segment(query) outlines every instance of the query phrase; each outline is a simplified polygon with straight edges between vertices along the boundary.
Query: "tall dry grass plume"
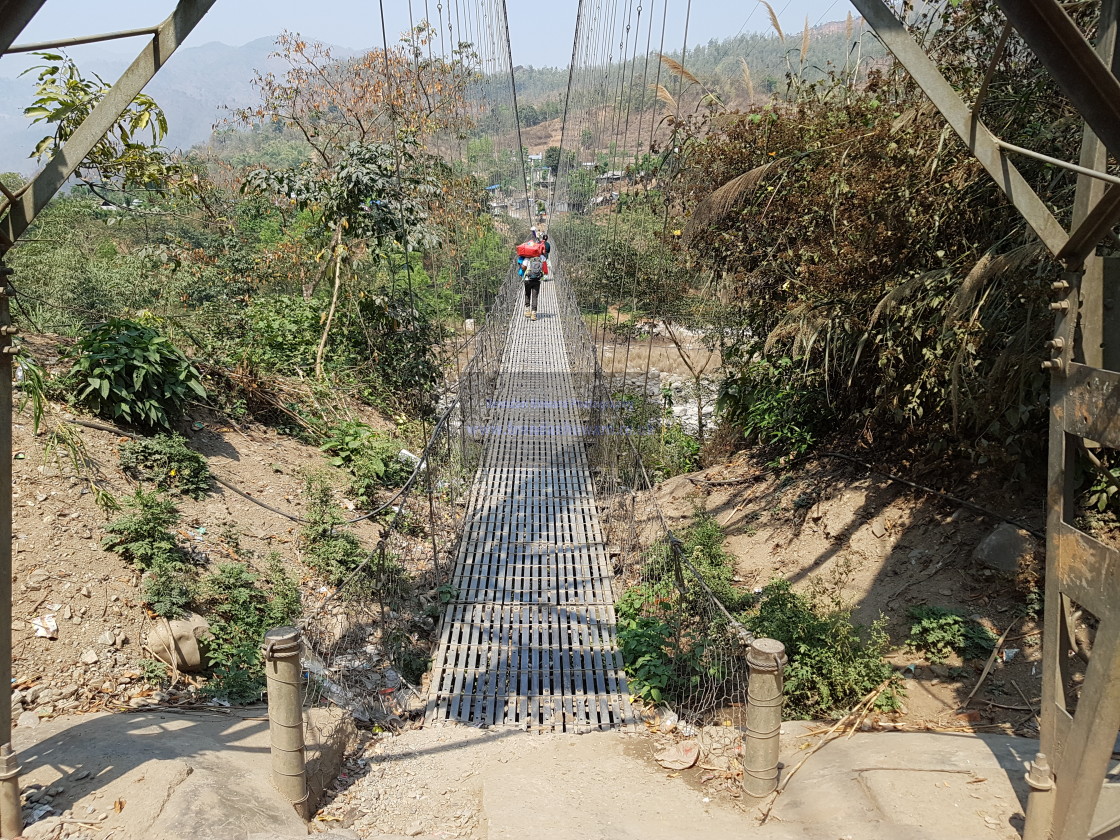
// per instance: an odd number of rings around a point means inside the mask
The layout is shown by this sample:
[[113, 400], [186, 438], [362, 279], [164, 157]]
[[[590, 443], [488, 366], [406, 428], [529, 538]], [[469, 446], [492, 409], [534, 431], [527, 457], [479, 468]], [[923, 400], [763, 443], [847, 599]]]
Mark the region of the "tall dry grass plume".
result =
[[701, 80], [688, 70], [684, 65], [672, 58], [663, 54], [659, 54], [659, 58], [668, 68], [670, 72], [684, 80], [696, 85], [703, 87]]
[[739, 60], [741, 68], [741, 75], [748, 99], [748, 103], [753, 102], [755, 93], [754, 90], [753, 81], [749, 66], [744, 58], [740, 57]]
[[783, 43], [785, 40], [785, 36], [781, 28], [776, 12], [770, 3], [765, 0], [758, 0], [767, 10], [770, 21], [772, 26]]
[[650, 86], [655, 92], [657, 99], [665, 103], [674, 113], [677, 109], [676, 101], [670, 92], [662, 85], [658, 83]]
[[715, 190], [697, 205], [684, 231], [684, 240], [689, 243], [697, 235], [704, 232], [709, 226], [740, 206], [756, 189], [768, 173], [785, 163], [783, 157], [757, 167], [733, 178]]

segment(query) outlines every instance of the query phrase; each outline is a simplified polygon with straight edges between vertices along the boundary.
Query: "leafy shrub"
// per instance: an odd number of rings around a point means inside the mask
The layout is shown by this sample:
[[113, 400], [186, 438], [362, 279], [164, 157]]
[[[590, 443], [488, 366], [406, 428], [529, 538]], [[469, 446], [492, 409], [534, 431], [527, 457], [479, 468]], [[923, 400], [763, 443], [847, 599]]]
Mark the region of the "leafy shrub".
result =
[[[718, 600], [732, 613], [748, 608], [753, 601], [752, 593], [736, 586], [733, 581], [735, 556], [723, 548], [724, 534], [717, 520], [707, 512], [699, 512], [689, 527], [680, 534], [682, 554], [696, 571]], [[666, 548], [652, 553], [650, 569], [661, 579], [670, 581], [673, 568], [671, 555]], [[697, 608], [707, 601], [707, 594], [690, 588], [687, 598], [694, 600]], [[689, 569], [688, 574], [695, 574]]]
[[[361, 363], [365, 399], [372, 404], [391, 410], [428, 415], [434, 407], [433, 394], [444, 374], [435, 350], [445, 339], [440, 327], [434, 301], [422, 292], [410, 297], [405, 273], [401, 270], [395, 283], [377, 293], [363, 295], [354, 306], [351, 342]], [[422, 289], [428, 287], [420, 267], [411, 269], [412, 281]]]
[[[790, 660], [785, 673], [786, 717], [796, 719], [832, 718], [842, 715], [858, 701], [893, 675], [893, 668], [882, 658], [889, 648], [884, 617], [873, 623], [864, 636], [851, 621], [850, 611], [794, 592], [787, 580], [777, 580], [766, 586], [756, 609], [745, 617], [745, 624], [758, 636], [776, 639], [785, 645]], [[900, 689], [891, 684], [876, 701], [877, 708], [889, 710], [897, 707]]]
[[105, 526], [106, 535], [102, 540], [102, 548], [119, 554], [122, 558], [143, 570], [180, 562], [182, 555], [174, 535], [168, 529], [178, 521], [179, 514], [174, 504], [167, 498], [155, 492], [148, 492], [138, 489], [135, 494], [124, 501], [125, 515]]
[[826, 414], [824, 401], [814, 389], [788, 381], [793, 363], [787, 357], [775, 365], [765, 361], [750, 364], [742, 374], [723, 382], [717, 402], [717, 409], [726, 421], [741, 429], [745, 437], [764, 446], [781, 447], [784, 451], [800, 455], [808, 451], [816, 441], [816, 426]]
[[[689, 162], [665, 188], [682, 203], [683, 241], [696, 268], [735, 265], [725, 285], [749, 330], [723, 347], [733, 367], [749, 367], [758, 350], [798, 360], [783, 380], [788, 389], [826, 395], [829, 411], [844, 431], [891, 427], [930, 446], [956, 446], [1016, 461], [1045, 443], [1045, 378], [1024, 358], [1047, 326], [1035, 316], [1053, 268], [1038, 270], [1040, 249], [1024, 243], [1022, 218], [1008, 212], [996, 184], [979, 173], [964, 144], [951, 149], [937, 142], [944, 123], [920, 109], [920, 90], [895, 75], [872, 71], [864, 85], [839, 75], [821, 83], [791, 85], [789, 100], [750, 107], [740, 114], [700, 119], [686, 130]], [[1076, 153], [1078, 139], [1066, 129], [1042, 130], [1057, 123], [1065, 105], [1029, 51], [1000, 67], [991, 80], [1015, 92], [997, 107], [1010, 142], [1039, 142], [1059, 155]], [[987, 68], [966, 45], [984, 40], [994, 28], [989, 16], [962, 17], [953, 3], [930, 16], [927, 31], [957, 87], [979, 84]], [[1024, 178], [1047, 186], [1063, 210], [1073, 192], [1037, 162], [1024, 162]], [[725, 206], [718, 203], [728, 195], [713, 189], [752, 169], [760, 177]], [[924, 188], [935, 178], [957, 186], [941, 192]], [[915, 166], [914, 149], [928, 149], [927, 166]], [[887, 172], [894, 172], [892, 191], [881, 190]]]
[[274, 627], [290, 624], [301, 614], [298, 587], [284, 569], [278, 555], [270, 557], [268, 575], [263, 580], [243, 563], [224, 563], [201, 581], [200, 594], [209, 620], [212, 636], [206, 641], [205, 654], [213, 674], [203, 692], [236, 704], [259, 701], [265, 682], [260, 647], [265, 632]]
[[[730, 643], [727, 623], [721, 614], [712, 612], [708, 592], [693, 579], [696, 574], [730, 611], [743, 610], [752, 600], [751, 593], [737, 589], [733, 583], [733, 556], [722, 549], [723, 533], [713, 518], [703, 514], [681, 534], [681, 552], [691, 566], [680, 570], [670, 545], [655, 545], [647, 554], [647, 581], [626, 590], [616, 605], [619, 643], [632, 693], [649, 702], [683, 703], [704, 683], [720, 683], [730, 676], [725, 667]], [[688, 577], [690, 584], [682, 594], [676, 585], [677, 574]], [[709, 694], [719, 695], [718, 688]]]
[[332, 501], [330, 485], [324, 476], [315, 473], [307, 479], [305, 494], [308, 500], [307, 523], [302, 532], [306, 563], [332, 585], [340, 585], [369, 557], [369, 553], [351, 532], [336, 530], [342, 523], [342, 518]]
[[66, 377], [75, 383], [74, 400], [103, 418], [131, 423], [143, 429], [170, 428], [172, 422], [180, 417], [189, 398], [206, 396], [198, 370], [167, 338], [151, 328], [131, 320], [113, 318], [82, 336], [73, 348], [77, 358]]
[[677, 702], [683, 699], [693, 685], [698, 684], [701, 675], [695, 661], [678, 649], [675, 641], [682, 614], [668, 582], [662, 581], [655, 584], [644, 584], [627, 589], [617, 603], [618, 638], [631, 693], [649, 703]]
[[193, 568], [185, 561], [179, 560], [161, 559], [150, 566], [143, 576], [143, 591], [145, 600], [153, 612], [160, 616], [170, 619], [179, 617], [190, 609], [196, 597], [195, 577]]
[[1120, 467], [1112, 466], [1116, 458], [1110, 450], [1103, 450], [1092, 470], [1086, 471], [1085, 480], [1088, 488], [1084, 495], [1084, 502], [1089, 510], [1103, 513], [1112, 508], [1113, 512], [1120, 510]]
[[156, 492], [148, 492], [138, 489], [135, 494], [124, 501], [125, 515], [105, 526], [107, 534], [102, 540], [102, 548], [118, 554], [124, 559], [143, 571], [142, 588], [146, 602], [156, 614], [168, 618], [177, 618], [190, 607], [194, 598], [194, 573], [174, 534], [169, 529], [178, 522], [179, 512], [170, 500]]
[[169, 676], [169, 669], [167, 664], [157, 659], [147, 658], [139, 660], [139, 666], [144, 682], [151, 686], [158, 688], [163, 686], [167, 683]]
[[351, 491], [357, 498], [369, 503], [378, 488], [402, 486], [411, 474], [414, 465], [401, 460], [400, 455], [402, 445], [390, 436], [378, 431], [359, 421], [348, 421], [332, 427], [320, 449], [331, 455], [330, 464], [348, 469], [353, 477]]
[[659, 435], [658, 446], [654, 454], [653, 469], [658, 478], [662, 479], [695, 471], [700, 465], [700, 443], [696, 437], [687, 433], [679, 423], [663, 421]]
[[176, 434], [159, 434], [154, 437], [129, 441], [120, 445], [120, 462], [123, 470], [136, 479], [151, 482], [157, 489], [177, 492], [195, 499], [201, 499], [210, 490], [210, 475], [206, 459], [200, 454], [189, 448], [185, 438]]
[[341, 531], [318, 539], [307, 545], [305, 557], [309, 565], [329, 583], [333, 585], [340, 585], [369, 558], [369, 553], [352, 533]]
[[312, 368], [320, 333], [320, 303], [295, 295], [272, 295], [256, 297], [244, 313], [245, 335], [242, 349], [252, 366], [267, 371], [288, 375], [298, 375]]
[[986, 658], [991, 652], [997, 640], [993, 633], [973, 619], [951, 609], [929, 605], [918, 605], [908, 609], [908, 615], [911, 620], [910, 632], [907, 644], [911, 649], [921, 652], [929, 662], [936, 664], [943, 662], [954, 653], [961, 655], [964, 659]]
[[699, 467], [700, 444], [696, 437], [686, 432], [675, 419], [670, 410], [665, 409], [649, 398], [633, 394], [616, 394], [615, 398], [619, 404], [622, 421], [633, 436], [641, 454], [642, 461], [649, 471], [653, 480], [659, 482], [671, 477], [693, 471]]

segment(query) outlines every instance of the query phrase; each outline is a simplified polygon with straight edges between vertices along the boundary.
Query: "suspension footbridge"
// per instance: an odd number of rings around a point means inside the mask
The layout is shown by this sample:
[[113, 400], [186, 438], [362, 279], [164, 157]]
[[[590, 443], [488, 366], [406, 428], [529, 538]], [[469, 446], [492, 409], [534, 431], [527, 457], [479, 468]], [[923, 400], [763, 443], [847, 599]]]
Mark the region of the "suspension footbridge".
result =
[[[652, 648], [681, 654], [690, 670], [681, 712], [699, 719], [745, 704], [737, 621], [691, 565], [665, 524], [634, 501], [652, 486], [593, 350], [571, 294], [560, 282], [545, 286], [539, 322], [526, 321], [515, 304], [519, 283], [511, 269], [482, 330], [471, 339], [473, 355], [403, 490], [361, 519], [383, 516], [377, 548], [305, 615], [309, 696], [321, 691], [359, 717], [402, 720], [402, 695], [422, 696], [427, 723], [577, 732], [626, 726], [633, 716], [618, 643], [614, 590], [652, 583], [636, 567], [656, 560], [649, 619], [689, 613]], [[1050, 482], [1040, 750], [1032, 767], [1027, 838], [1112, 836], [1120, 822], [1109, 777], [1120, 710], [1116, 690], [1120, 620], [1115, 604], [1117, 549], [1082, 530], [1072, 518], [1082, 450], [1120, 448], [1115, 412], [1120, 383], [1106, 329], [1105, 252], [1120, 218], [1116, 176], [1107, 168], [1118, 152], [1117, 4], [990, 3], [992, 38], [969, 35], [968, 52], [990, 39], [993, 53], [975, 96], [962, 94], [922, 39], [930, 21], [880, 0], [852, 1], [946, 121], [934, 163], [953, 128], [1063, 270], [1048, 308], [1056, 319], [1043, 368], [1050, 373]], [[337, 142], [374, 133], [390, 141], [396, 192], [403, 196], [404, 138], [430, 130], [431, 147], [465, 170], [455, 172], [507, 193], [499, 203], [463, 198], [481, 217], [504, 208], [519, 225], [547, 212], [568, 215], [574, 248], [589, 256], [583, 279], [616, 314], [643, 292], [638, 260], [617, 256], [618, 243], [674, 229], [663, 180], [690, 158], [676, 129], [723, 102], [689, 67], [689, 2], [673, 25], [671, 4], [585, 0], [579, 2], [558, 145], [537, 156], [524, 141], [505, 1], [437, 3], [400, 47], [390, 48], [381, 2], [381, 49], [352, 88], [359, 64], [314, 69], [330, 91], [345, 90], [376, 111], [327, 131]], [[180, 0], [164, 22], [144, 28], [15, 44], [44, 0], [0, 0], [0, 53], [31, 53], [125, 38], [144, 40], [136, 59], [98, 101], [55, 111], [49, 122], [86, 115], [56, 135], [49, 159], [25, 185], [0, 184], [0, 259], [21, 240], [51, 199], [94, 154], [145, 86], [216, 2]], [[1078, 165], [997, 136], [985, 123], [989, 85], [1007, 54], [1031, 52], [1085, 123]], [[402, 277], [414, 309], [421, 261], [435, 293], [444, 277], [464, 286], [462, 322], [484, 310], [500, 273], [455, 255], [419, 254], [417, 222], [383, 192], [361, 204], [361, 215], [394, 215], [391, 240], [404, 254]], [[8, 723], [0, 728], [0, 836], [19, 834], [20, 792]], [[12, 338], [17, 332], [7, 305], [17, 289], [6, 282], [0, 308], [0, 429], [11, 427]], [[786, 159], [780, 157], [743, 172], [733, 165], [711, 186], [709, 211], [742, 212], [729, 200]], [[1022, 157], [1078, 176], [1069, 212], [1054, 210], [1052, 175], [1035, 183], [1016, 167]], [[0, 618], [0, 687], [10, 689], [10, 598]], [[11, 531], [10, 462], [0, 481], [0, 531]], [[1076, 697], [1067, 690], [1071, 649], [1090, 665]], [[748, 139], [780, 118], [769, 111], [740, 122]], [[1083, 651], [1075, 624], [1092, 614], [1096, 651]], [[11, 575], [11, 541], [0, 536], [0, 574]], [[740, 56], [749, 107], [756, 105], [747, 59]], [[807, 17], [799, 59], [804, 70], [811, 31]], [[677, 59], [665, 51], [676, 30], [683, 35]], [[625, 213], [643, 204], [650, 214], [640, 225]], [[341, 111], [314, 105], [315, 120]], [[776, 10], [764, 2], [783, 44]], [[336, 263], [333, 314], [342, 276]], [[555, 161], [533, 169], [530, 159]]]
[[610, 564], [596, 507], [585, 444], [581, 405], [574, 388], [557, 305], [557, 283], [545, 283], [541, 295], [539, 320], [529, 321], [518, 308], [512, 313], [506, 347], [488, 417], [489, 432], [472, 490], [452, 579], [455, 595], [446, 608], [430, 692], [428, 721], [543, 730], [579, 731], [623, 726], [632, 715], [616, 639]]

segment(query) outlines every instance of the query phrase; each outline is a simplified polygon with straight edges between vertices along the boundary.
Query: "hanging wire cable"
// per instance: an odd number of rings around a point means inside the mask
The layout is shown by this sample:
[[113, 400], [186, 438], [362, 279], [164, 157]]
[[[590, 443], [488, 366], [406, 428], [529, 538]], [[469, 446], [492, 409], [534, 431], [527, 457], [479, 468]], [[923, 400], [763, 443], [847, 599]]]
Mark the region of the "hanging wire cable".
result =
[[[596, 496], [607, 515], [608, 540], [622, 550], [620, 585], [671, 598], [674, 608], [667, 619], [697, 642], [707, 665], [686, 684], [674, 685], [671, 702], [684, 719], [707, 722], [745, 700], [745, 672], [738, 645], [750, 635], [734, 616], [735, 605], [714, 590], [705, 571], [693, 561], [684, 542], [672, 533], [652, 494], [653, 484], [647, 462], [664, 428], [677, 422], [651, 398], [653, 335], [641, 354], [635, 352], [643, 298], [665, 297], [673, 283], [668, 264], [672, 213], [668, 200], [651, 201], [653, 190], [664, 191], [667, 167], [644, 174], [657, 142], [667, 146], [678, 166], [686, 139], [683, 133], [691, 7], [685, 5], [679, 63], [662, 61], [670, 16], [668, 1], [660, 10], [632, 0], [584, 0], [580, 4], [565, 97], [558, 178], [553, 190], [555, 208], [568, 211], [554, 223], [568, 290], [573, 281], [583, 299], [569, 298], [565, 305], [569, 352], [578, 378], [587, 383], [588, 448], [596, 477]], [[666, 653], [685, 671], [694, 652], [667, 640]], [[675, 95], [665, 101], [648, 93], [662, 90], [662, 67], [673, 68]], [[596, 157], [591, 168], [569, 153], [584, 145]], [[654, 251], [662, 255], [655, 267], [643, 263]], [[632, 686], [639, 694], [644, 690], [640, 679]]]
[[[451, 597], [449, 576], [471, 479], [488, 436], [487, 415], [508, 330], [508, 320], [519, 284], [508, 261], [500, 274], [505, 278], [490, 299], [488, 316], [469, 339], [472, 352], [433, 427], [407, 486], [393, 501], [382, 521], [378, 546], [315, 606], [305, 621], [312, 654], [304, 665], [334, 701], [367, 718], [401, 716], [408, 698], [417, 696], [407, 683], [418, 680], [415, 663], [422, 660], [434, 629], [431, 608]], [[466, 7], [454, 0], [437, 4], [440, 60], [449, 65], [468, 60], [473, 66], [457, 113], [442, 136], [438, 132], [426, 141], [452, 158], [441, 165], [443, 177], [472, 184], [478, 174], [462, 145], [484, 120], [493, 120], [495, 142], [489, 145], [492, 171], [514, 162], [513, 186], [529, 194], [516, 117], [516, 97], [504, 4], [489, 0]], [[398, 215], [404, 250], [403, 273], [411, 303], [439, 292], [437, 267], [446, 264], [462, 291], [464, 256], [425, 255], [433, 277], [430, 287], [421, 282], [409, 223]], [[410, 71], [419, 85], [423, 71], [411, 4], [411, 56], [403, 56], [398, 75], [391, 64], [384, 5], [381, 1], [382, 63], [386, 80], [398, 84]], [[394, 177], [400, 191], [405, 174], [399, 96], [389, 112], [395, 148]], [[429, 41], [429, 65], [435, 58], [434, 41]], [[422, 521], [416, 515], [422, 503], [428, 509]], [[476, 298], [475, 308], [488, 298]], [[444, 334], [445, 345], [454, 343]]]

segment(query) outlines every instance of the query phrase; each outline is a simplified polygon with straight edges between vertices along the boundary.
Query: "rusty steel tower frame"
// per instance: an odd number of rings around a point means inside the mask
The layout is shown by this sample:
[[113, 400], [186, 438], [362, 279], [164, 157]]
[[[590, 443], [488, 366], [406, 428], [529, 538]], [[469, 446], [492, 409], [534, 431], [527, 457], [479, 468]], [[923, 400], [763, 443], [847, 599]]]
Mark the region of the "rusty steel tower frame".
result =
[[[1041, 366], [1051, 372], [1048, 473], [1045, 603], [1040, 749], [1026, 776], [1030, 785], [1025, 840], [1084, 840], [1120, 837], [1120, 786], [1108, 781], [1120, 720], [1120, 552], [1075, 527], [1075, 469], [1077, 452], [1120, 447], [1120, 257], [1097, 255], [1097, 248], [1120, 221], [1120, 178], [1108, 172], [1109, 159], [1120, 163], [1120, 82], [1117, 78], [1117, 31], [1120, 0], [1102, 0], [1095, 44], [1089, 41], [1057, 0], [993, 0], [1006, 19], [975, 103], [965, 103], [885, 0], [851, 0], [869, 24], [991, 176], [1063, 268], [1062, 279], [1053, 284], [1054, 333]], [[1034, 53], [1085, 122], [1079, 162], [1065, 162], [1001, 140], [979, 119], [988, 83], [1010, 37], [1016, 33]], [[1071, 225], [1066, 229], [1014, 166], [1016, 156], [1032, 157], [1078, 174]], [[1091, 613], [1100, 624], [1090, 652], [1075, 637], [1075, 610]], [[1069, 694], [1071, 653], [1077, 651], [1088, 660], [1079, 700], [1074, 705]]]
[[[118, 118], [216, 2], [216, 0], [180, 0], [171, 15], [161, 23], [143, 28], [85, 36], [64, 38], [33, 44], [15, 44], [17, 37], [45, 4], [45, 0], [0, 0], [0, 55], [51, 49], [125, 38], [144, 38], [144, 45], [137, 56], [73, 134], [27, 184], [15, 189], [0, 182], [0, 711], [10, 708], [11, 681], [12, 567], [12, 383], [14, 347], [11, 340], [18, 330], [12, 323], [9, 303], [13, 291], [8, 279], [11, 272], [4, 264], [4, 257]], [[0, 713], [0, 838], [15, 838], [23, 832], [17, 760], [11, 745], [11, 719], [8, 713]]]

